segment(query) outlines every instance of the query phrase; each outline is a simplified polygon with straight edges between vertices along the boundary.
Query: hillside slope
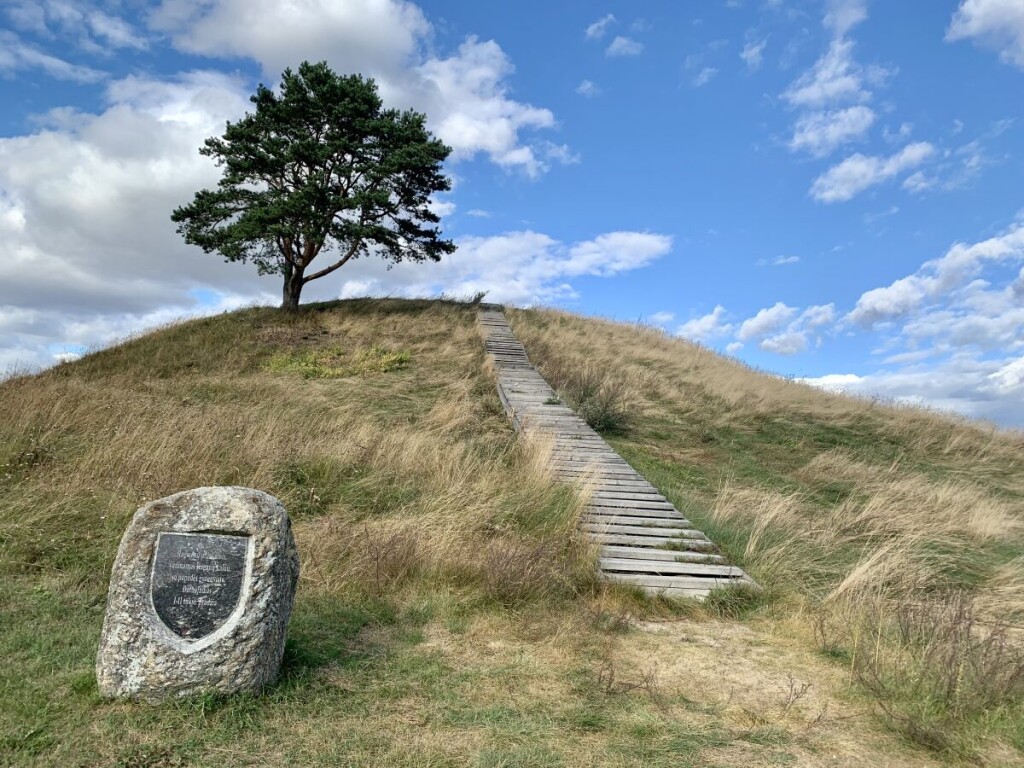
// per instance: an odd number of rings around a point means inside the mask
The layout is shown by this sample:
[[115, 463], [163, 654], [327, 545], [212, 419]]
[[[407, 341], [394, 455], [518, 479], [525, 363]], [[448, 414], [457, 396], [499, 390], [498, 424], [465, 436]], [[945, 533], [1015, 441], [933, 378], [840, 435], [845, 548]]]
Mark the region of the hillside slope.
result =
[[[545, 471], [545, 445], [522, 445], [504, 417], [484, 355], [473, 306], [442, 302], [358, 300], [317, 305], [295, 317], [257, 308], [173, 326], [34, 376], [0, 383], [0, 653], [0, 764], [25, 765], [710, 765], [929, 765], [960, 758], [1010, 765], [1024, 748], [1019, 680], [979, 688], [977, 676], [1018, 668], [993, 616], [1020, 617], [1023, 481], [1020, 440], [920, 413], [837, 398], [753, 372], [653, 331], [546, 312], [510, 312], [512, 325], [543, 373], [604, 428], [616, 448], [767, 587], [761, 597], [724, 595], [703, 607], [667, 603], [596, 583], [591, 554], [574, 533], [582, 499]], [[251, 485], [281, 497], [293, 518], [303, 568], [281, 682], [260, 698], [198, 699], [154, 708], [104, 702], [97, 697], [92, 668], [111, 563], [123, 528], [142, 501], [208, 483]], [[905, 684], [922, 665], [952, 652], [961, 660], [954, 700]], [[934, 621], [937, 610], [960, 635], [946, 645], [920, 632], [901, 644], [889, 635]], [[965, 610], [985, 623], [986, 656], [962, 633]], [[862, 637], [873, 637], [875, 667], [862, 664]]]

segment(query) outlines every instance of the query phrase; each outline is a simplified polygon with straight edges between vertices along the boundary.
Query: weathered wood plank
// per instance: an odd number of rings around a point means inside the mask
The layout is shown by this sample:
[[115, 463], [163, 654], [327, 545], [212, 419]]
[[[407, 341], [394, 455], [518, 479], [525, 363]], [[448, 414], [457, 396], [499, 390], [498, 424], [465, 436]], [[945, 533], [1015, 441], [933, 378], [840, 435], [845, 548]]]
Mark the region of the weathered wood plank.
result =
[[733, 566], [704, 563], [693, 563], [602, 557], [599, 561], [599, 567], [605, 571], [627, 573], [640, 573], [671, 576], [678, 575], [704, 577], [718, 577], [741, 578], [744, 574], [742, 570]]
[[660, 500], [653, 498], [647, 500], [639, 499], [622, 499], [594, 494], [589, 498], [589, 502], [596, 506], [629, 509], [644, 509], [667, 510], [677, 511], [673, 505], [665, 500]]
[[640, 586], [662, 589], [668, 588], [683, 589], [708, 589], [718, 586], [731, 586], [739, 583], [743, 583], [740, 579], [724, 577], [717, 578], [711, 577], [664, 576], [610, 572], [605, 572], [604, 577], [608, 580]]
[[631, 560], [649, 560], [671, 562], [694, 562], [725, 563], [725, 558], [719, 555], [702, 552], [681, 552], [668, 550], [649, 548], [614, 545], [602, 545], [600, 549], [600, 555], [611, 558], [627, 558]]
[[631, 509], [587, 506], [585, 509], [586, 514], [595, 515], [605, 517], [617, 517], [625, 515], [647, 519], [658, 520], [656, 519], [677, 520], [681, 520], [686, 518], [677, 510], [653, 510]]
[[730, 583], [732, 577], [750, 580], [738, 567], [728, 565], [705, 535], [699, 531], [674, 506], [567, 405], [530, 363], [527, 351], [511, 331], [501, 309], [489, 305], [480, 311], [479, 318], [486, 353], [490, 355], [498, 381], [498, 394], [515, 427], [522, 432], [551, 441], [550, 467], [555, 477], [589, 495], [579, 526], [587, 537], [601, 545], [600, 565], [605, 578], [674, 597], [704, 598], [717, 583]]
[[[662, 549], [666, 551], [678, 551], [684, 553], [689, 551], [698, 552], [716, 549], [711, 541], [697, 539], [686, 539], [650, 536], [636, 536], [614, 533], [602, 533], [596, 532], [588, 532], [588, 537], [597, 543], [601, 544]], [[680, 547], [680, 549], [670, 549], [670, 547]]]
[[677, 519], [641, 517], [626, 515], [600, 515], [587, 512], [582, 519], [586, 522], [598, 525], [620, 525], [649, 527], [664, 530], [680, 529], [685, 530], [693, 530], [691, 522], [681, 517]]
[[[667, 529], [643, 526], [607, 524], [589, 523], [580, 524], [584, 530], [597, 533], [620, 534], [643, 537], [648, 536], [665, 537]], [[671, 529], [671, 539], [684, 539], [707, 540], [706, 536], [701, 532], [695, 529]]]

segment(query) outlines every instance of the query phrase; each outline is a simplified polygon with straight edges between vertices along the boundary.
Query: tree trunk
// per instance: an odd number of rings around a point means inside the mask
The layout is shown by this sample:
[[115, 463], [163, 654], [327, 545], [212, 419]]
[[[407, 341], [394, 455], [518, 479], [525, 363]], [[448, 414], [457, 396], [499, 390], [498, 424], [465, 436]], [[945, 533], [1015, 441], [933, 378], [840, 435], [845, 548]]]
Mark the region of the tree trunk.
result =
[[286, 261], [284, 268], [284, 274], [283, 295], [281, 309], [292, 312], [298, 311], [300, 295], [304, 283], [303, 274], [304, 270]]

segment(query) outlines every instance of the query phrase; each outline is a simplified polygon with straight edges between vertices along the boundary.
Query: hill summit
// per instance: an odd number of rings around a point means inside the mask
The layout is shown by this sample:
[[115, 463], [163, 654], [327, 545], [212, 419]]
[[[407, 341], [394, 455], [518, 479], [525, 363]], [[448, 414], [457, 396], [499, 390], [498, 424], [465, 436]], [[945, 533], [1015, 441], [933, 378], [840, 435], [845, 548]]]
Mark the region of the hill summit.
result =
[[[545, 460], [551, 446], [519, 438], [503, 413], [472, 304], [386, 299], [315, 304], [294, 315], [262, 307], [183, 322], [43, 372], [0, 383], [0, 648], [8, 662], [0, 676], [0, 763], [15, 765], [616, 765], [933, 765], [958, 759], [1008, 765], [1024, 759], [1024, 659], [1014, 625], [1024, 619], [1024, 443], [1020, 435], [907, 407], [842, 397], [762, 373], [654, 329], [541, 310], [506, 310], [511, 325], [536, 367], [563, 399], [761, 586], [762, 593], [714, 592], [704, 604], [656, 598], [596, 579], [595, 553], [577, 529], [586, 489], [557, 482]], [[106, 703], [97, 694], [93, 665], [108, 580], [118, 541], [134, 510], [148, 500], [209, 484], [255, 486], [281, 499], [292, 517], [302, 568], [281, 681], [260, 697], [198, 698], [156, 708]]]

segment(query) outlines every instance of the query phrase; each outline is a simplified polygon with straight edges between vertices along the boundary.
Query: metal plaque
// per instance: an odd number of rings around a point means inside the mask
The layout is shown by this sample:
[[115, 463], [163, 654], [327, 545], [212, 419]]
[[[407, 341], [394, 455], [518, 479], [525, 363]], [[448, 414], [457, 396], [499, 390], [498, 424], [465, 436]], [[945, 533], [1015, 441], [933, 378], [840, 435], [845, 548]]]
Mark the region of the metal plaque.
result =
[[155, 611], [166, 626], [179, 636], [192, 640], [202, 639], [223, 625], [238, 605], [245, 576], [248, 537], [224, 534], [162, 532], [158, 536], [151, 581], [151, 596]]

